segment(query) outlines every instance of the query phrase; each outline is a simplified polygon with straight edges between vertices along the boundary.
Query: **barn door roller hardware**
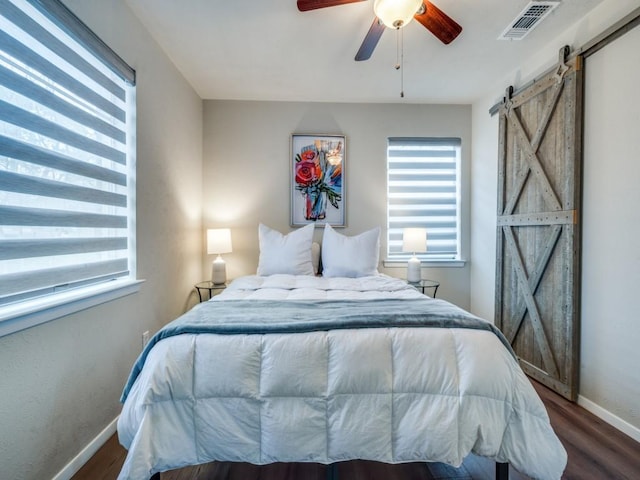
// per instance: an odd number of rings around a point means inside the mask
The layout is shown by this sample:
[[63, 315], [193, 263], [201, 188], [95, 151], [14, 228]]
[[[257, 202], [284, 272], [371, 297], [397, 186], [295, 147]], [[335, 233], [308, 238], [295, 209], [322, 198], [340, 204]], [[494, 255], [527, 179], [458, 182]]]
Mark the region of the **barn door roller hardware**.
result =
[[565, 74], [566, 74], [570, 67], [565, 63], [568, 57], [570, 52], [570, 48], [567, 44], [559, 50], [559, 56], [558, 65], [555, 72], [555, 77], [558, 83], [562, 82], [564, 78]]

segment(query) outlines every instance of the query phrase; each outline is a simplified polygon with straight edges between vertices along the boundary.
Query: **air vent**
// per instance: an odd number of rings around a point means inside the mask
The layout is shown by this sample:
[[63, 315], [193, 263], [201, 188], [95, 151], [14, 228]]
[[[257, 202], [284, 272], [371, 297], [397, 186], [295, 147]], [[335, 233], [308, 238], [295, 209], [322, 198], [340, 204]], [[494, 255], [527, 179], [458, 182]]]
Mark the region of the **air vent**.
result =
[[532, 30], [554, 9], [560, 4], [560, 0], [550, 0], [546, 1], [531, 1], [510, 25], [498, 38], [500, 40], [521, 40]]

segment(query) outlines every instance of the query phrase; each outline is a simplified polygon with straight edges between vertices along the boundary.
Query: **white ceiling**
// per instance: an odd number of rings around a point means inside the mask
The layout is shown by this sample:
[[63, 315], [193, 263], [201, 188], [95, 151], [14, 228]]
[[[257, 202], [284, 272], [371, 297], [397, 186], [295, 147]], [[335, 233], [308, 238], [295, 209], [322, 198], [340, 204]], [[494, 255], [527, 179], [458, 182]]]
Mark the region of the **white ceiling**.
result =
[[373, 0], [300, 13], [294, 0], [126, 0], [134, 12], [201, 97], [209, 99], [345, 102], [471, 103], [486, 93], [498, 79], [505, 78], [527, 58], [599, 4], [603, 0], [565, 0], [536, 28], [520, 41], [498, 41], [498, 37], [530, 0], [432, 0], [436, 5], [463, 27], [462, 34], [448, 46], [443, 44], [419, 23], [413, 21], [404, 28], [404, 99], [400, 99], [401, 75], [396, 69], [397, 33], [386, 29], [370, 60], [356, 63], [354, 57], [374, 18]]

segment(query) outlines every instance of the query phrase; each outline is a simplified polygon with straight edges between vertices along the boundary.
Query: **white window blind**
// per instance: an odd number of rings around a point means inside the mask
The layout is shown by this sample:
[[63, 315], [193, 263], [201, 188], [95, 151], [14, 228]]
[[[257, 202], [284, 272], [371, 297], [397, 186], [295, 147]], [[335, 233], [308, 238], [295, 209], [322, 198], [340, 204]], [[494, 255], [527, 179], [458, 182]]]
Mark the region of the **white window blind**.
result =
[[131, 145], [135, 72], [120, 59], [65, 7], [58, 0], [0, 0], [0, 306], [132, 275], [134, 236], [134, 184], [135, 172]]
[[424, 260], [460, 260], [460, 174], [461, 140], [457, 138], [407, 138], [395, 137], [388, 139], [387, 159], [388, 163], [387, 200], [387, 255], [389, 260], [407, 260], [411, 255], [402, 251], [403, 228], [416, 227], [427, 229], [427, 252], [417, 255]]

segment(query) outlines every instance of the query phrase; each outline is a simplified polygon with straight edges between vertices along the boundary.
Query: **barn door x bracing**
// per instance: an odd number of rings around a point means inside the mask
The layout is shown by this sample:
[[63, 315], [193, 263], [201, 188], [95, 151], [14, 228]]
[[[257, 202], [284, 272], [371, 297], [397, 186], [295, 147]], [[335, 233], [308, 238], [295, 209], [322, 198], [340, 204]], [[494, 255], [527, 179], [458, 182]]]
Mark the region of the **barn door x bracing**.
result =
[[512, 345], [525, 372], [532, 377], [573, 401], [577, 399], [579, 338], [579, 250], [581, 183], [582, 64], [579, 56], [567, 60], [569, 47], [560, 50], [558, 67], [513, 96], [511, 87], [499, 108], [500, 129], [498, 183], [496, 306], [496, 323]]

